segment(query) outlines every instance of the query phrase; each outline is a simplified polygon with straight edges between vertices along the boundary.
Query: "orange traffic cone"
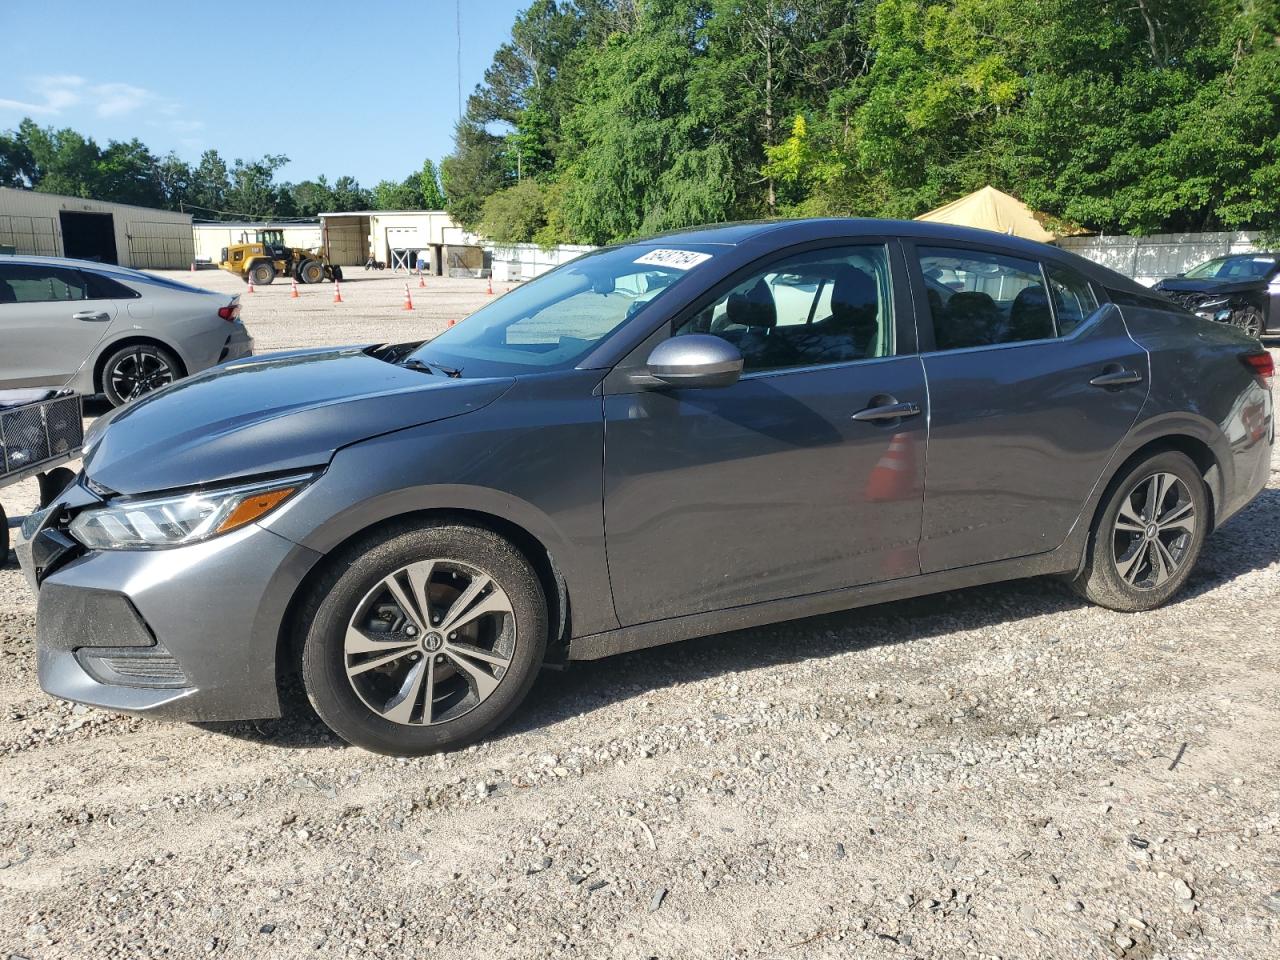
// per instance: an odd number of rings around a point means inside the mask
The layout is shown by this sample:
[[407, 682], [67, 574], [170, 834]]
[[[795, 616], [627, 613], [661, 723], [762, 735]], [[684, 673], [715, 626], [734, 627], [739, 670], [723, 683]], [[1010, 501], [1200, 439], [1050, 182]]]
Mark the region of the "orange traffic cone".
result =
[[457, 323], [457, 319], [450, 319], [447, 324], [448, 327], [452, 327]]
[[487, 295], [493, 296], [494, 292], [492, 284], [492, 279], [491, 274], [488, 279], [487, 290]]
[[290, 281], [292, 287], [291, 292], [291, 298], [295, 299], [299, 298], [299, 294], [296, 277]]
[[340, 281], [334, 280], [334, 296], [333, 301], [335, 304], [344, 302], [341, 295]]
[[411, 311], [414, 309], [408, 284], [406, 282], [404, 286], [405, 292], [405, 297], [403, 307], [402, 309], [406, 311]]
[[251, 275], [248, 279], [248, 286], [247, 293], [252, 295], [255, 291], [254, 284]]

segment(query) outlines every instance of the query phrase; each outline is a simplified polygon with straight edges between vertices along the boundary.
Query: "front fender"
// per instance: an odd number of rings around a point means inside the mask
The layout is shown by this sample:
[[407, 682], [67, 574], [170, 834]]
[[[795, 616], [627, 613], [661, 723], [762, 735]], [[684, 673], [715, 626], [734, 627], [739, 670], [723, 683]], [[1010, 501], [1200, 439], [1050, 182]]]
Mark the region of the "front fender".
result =
[[[600, 399], [576, 383], [562, 389], [517, 384], [510, 393], [490, 406], [455, 419], [426, 424], [367, 440], [337, 451], [325, 473], [287, 507], [262, 521], [265, 527], [318, 554], [328, 554], [365, 530], [395, 518], [427, 512], [467, 512], [488, 516], [520, 528], [543, 546], [564, 578], [572, 609], [572, 628], [575, 636], [617, 628], [605, 556], [602, 492], [603, 423]], [[599, 380], [599, 374], [574, 372], [566, 380]]]

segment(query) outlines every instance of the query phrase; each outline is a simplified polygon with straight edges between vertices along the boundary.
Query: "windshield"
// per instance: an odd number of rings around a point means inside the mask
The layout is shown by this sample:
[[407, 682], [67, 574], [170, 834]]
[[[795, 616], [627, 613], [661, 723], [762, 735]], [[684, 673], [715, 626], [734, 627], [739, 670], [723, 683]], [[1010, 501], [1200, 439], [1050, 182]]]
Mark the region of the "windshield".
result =
[[1277, 262], [1275, 257], [1246, 255], [1218, 258], [1208, 261], [1189, 270], [1185, 275], [1188, 279], [1224, 279], [1243, 280], [1263, 278], [1276, 268]]
[[464, 371], [467, 376], [495, 376], [570, 368], [617, 328], [713, 257], [712, 248], [625, 246], [597, 251], [574, 260], [506, 294], [422, 346], [410, 359], [444, 365]]

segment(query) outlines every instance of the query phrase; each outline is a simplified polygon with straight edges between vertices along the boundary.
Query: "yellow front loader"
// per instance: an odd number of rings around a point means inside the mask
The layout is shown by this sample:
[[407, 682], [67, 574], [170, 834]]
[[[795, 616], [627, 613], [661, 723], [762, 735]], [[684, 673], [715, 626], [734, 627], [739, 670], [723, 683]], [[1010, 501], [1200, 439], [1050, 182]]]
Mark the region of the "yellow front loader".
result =
[[256, 231], [252, 242], [245, 241], [222, 249], [219, 267], [257, 285], [271, 284], [278, 276], [291, 277], [302, 283], [319, 283], [326, 279], [342, 280], [341, 267], [330, 264], [321, 252], [285, 246], [282, 231], [277, 228]]

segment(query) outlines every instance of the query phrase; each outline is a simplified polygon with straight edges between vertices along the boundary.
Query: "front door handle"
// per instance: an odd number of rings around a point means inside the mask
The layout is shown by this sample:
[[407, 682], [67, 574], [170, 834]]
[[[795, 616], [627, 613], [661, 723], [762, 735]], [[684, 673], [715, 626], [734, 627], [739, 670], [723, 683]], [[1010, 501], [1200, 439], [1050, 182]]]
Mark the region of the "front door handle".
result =
[[94, 311], [90, 310], [73, 313], [72, 318], [77, 320], [93, 322], [102, 322], [110, 320], [110, 316], [107, 312]]
[[867, 421], [894, 420], [919, 415], [921, 411], [918, 404], [911, 402], [897, 402], [889, 398], [888, 402], [870, 406], [852, 415], [852, 419], [856, 421]]
[[1123, 368], [1118, 365], [1109, 365], [1102, 374], [1096, 376], [1089, 381], [1090, 385], [1105, 388], [1129, 385], [1141, 382], [1143, 378], [1139, 372]]

